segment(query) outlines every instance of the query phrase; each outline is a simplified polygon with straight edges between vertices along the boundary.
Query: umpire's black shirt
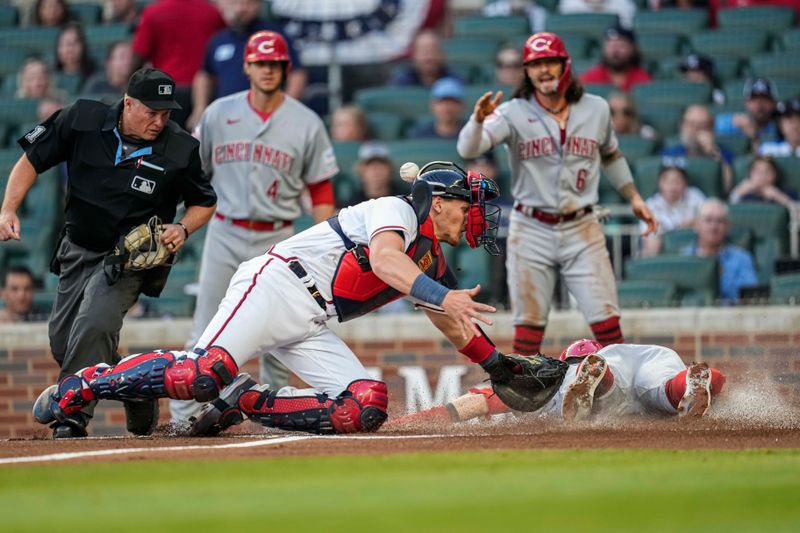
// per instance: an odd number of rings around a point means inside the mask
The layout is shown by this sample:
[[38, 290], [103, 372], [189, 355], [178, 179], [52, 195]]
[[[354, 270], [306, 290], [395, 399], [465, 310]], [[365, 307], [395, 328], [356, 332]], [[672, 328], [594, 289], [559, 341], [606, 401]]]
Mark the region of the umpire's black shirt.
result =
[[157, 214], [166, 224], [173, 221], [178, 203], [183, 200], [186, 206], [213, 206], [217, 200], [209, 179], [201, 169], [198, 141], [171, 120], [154, 141], [140, 145], [138, 149], [125, 157], [118, 129], [119, 118], [122, 111], [122, 100], [113, 106], [90, 100], [79, 100], [74, 104], [60, 110], [22, 137], [19, 142], [35, 170], [39, 174], [66, 160], [68, 167], [66, 214], [66, 233], [71, 241], [85, 248], [96, 251], [112, 250], [121, 235]]

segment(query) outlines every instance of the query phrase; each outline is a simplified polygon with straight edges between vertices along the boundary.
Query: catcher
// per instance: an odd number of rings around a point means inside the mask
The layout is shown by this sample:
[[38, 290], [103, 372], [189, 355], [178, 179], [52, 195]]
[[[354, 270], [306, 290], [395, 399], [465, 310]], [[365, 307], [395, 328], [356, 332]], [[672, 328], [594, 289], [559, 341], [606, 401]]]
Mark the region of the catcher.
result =
[[[180, 108], [174, 99], [175, 82], [161, 70], [145, 68], [133, 73], [123, 99], [111, 107], [96, 101], [82, 100], [57, 112], [18, 140], [24, 152], [11, 172], [0, 214], [0, 240], [22, 240], [23, 232], [17, 212], [38, 174], [66, 161], [67, 170], [66, 225], [57, 244], [50, 267], [60, 278], [49, 325], [50, 347], [63, 379], [88, 366], [118, 362], [117, 346], [124, 316], [141, 295], [158, 296], [167, 278], [171, 257], [182, 248], [189, 234], [205, 224], [213, 214], [216, 196], [201, 168], [197, 141], [169, 119], [171, 110]], [[139, 435], [150, 434], [158, 419], [157, 401], [125, 402], [128, 430]], [[85, 437], [95, 402], [89, 402], [72, 415], [69, 425], [54, 420], [53, 438]], [[180, 201], [186, 205], [186, 211], [178, 224], [164, 223], [173, 220]]]
[[[706, 414], [714, 398], [721, 392], [726, 379], [722, 373], [704, 363], [694, 363], [687, 367], [676, 352], [666, 347], [655, 345], [616, 344], [604, 347], [596, 340], [582, 339], [571, 343], [558, 358], [570, 366], [558, 390], [539, 412], [559, 416], [568, 422], [589, 420], [592, 416], [657, 415], [676, 415], [681, 417], [698, 418]], [[457, 422], [519, 410], [530, 410], [517, 408], [490, 387], [477, 387], [444, 406], [436, 407], [393, 420], [392, 424], [404, 422], [440, 420]]]
[[[38, 422], [67, 422], [87, 404], [97, 399], [169, 398], [209, 402], [193, 422], [192, 434], [214, 434], [244, 420], [245, 416], [267, 427], [321, 433], [345, 433], [377, 430], [387, 418], [388, 391], [385, 383], [372, 379], [351, 349], [324, 324], [334, 316], [340, 321], [352, 320], [398, 298], [408, 296], [424, 309], [435, 326], [467, 357], [484, 368], [500, 394], [515, 408], [537, 409], [555, 393], [568, 365], [545, 357], [513, 357], [500, 354], [473, 321], [492, 324], [486, 314], [496, 309], [473, 300], [481, 288], [456, 289], [454, 276], [446, 264], [440, 243], [457, 246], [463, 234], [471, 248], [482, 246], [490, 253], [497, 253], [495, 238], [500, 211], [491, 202], [500, 196], [496, 183], [478, 174], [467, 173], [452, 163], [432, 162], [420, 171], [414, 164], [403, 165], [404, 179], [413, 180], [411, 195], [373, 199], [345, 209], [336, 216], [286, 240], [239, 267], [218, 310], [193, 351], [161, 351], [132, 355], [115, 366], [95, 365], [68, 376], [42, 394], [33, 409]], [[259, 386], [246, 374], [236, 374], [243, 363], [267, 350], [313, 388], [300, 390], [288, 386], [272, 391], [267, 385]]]

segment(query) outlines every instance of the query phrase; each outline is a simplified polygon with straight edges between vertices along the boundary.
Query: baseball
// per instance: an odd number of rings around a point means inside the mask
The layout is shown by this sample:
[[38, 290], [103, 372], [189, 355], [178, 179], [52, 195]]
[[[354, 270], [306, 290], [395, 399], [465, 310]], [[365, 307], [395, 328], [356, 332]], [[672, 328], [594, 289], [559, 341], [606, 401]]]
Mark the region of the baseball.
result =
[[400, 168], [399, 173], [401, 178], [405, 181], [411, 183], [417, 178], [419, 171], [418, 165], [412, 162], [405, 162]]

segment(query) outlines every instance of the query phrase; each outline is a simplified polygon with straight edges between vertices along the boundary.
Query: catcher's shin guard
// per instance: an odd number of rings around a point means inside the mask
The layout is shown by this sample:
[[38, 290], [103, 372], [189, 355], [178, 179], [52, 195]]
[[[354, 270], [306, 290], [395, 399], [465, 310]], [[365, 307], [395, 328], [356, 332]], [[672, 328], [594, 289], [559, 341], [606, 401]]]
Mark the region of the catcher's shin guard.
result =
[[385, 383], [372, 380], [358, 380], [351, 383], [344, 392], [334, 399], [330, 399], [325, 393], [313, 396], [282, 397], [269, 390], [251, 390], [243, 393], [239, 400], [239, 406], [242, 412], [251, 419], [265, 426], [287, 430], [326, 434], [377, 431], [387, 418], [388, 393]]
[[65, 415], [74, 414], [95, 399], [122, 400], [169, 397], [175, 399], [194, 400], [205, 402], [216, 398], [223, 387], [232, 382], [238, 371], [238, 366], [230, 355], [223, 348], [213, 347], [208, 350], [193, 353], [160, 351], [132, 355], [123, 359], [119, 364], [112, 366], [101, 364], [81, 370], [77, 375], [68, 376], [59, 381], [57, 393], [53, 395], [54, 404], [51, 408], [54, 417], [60, 421]]

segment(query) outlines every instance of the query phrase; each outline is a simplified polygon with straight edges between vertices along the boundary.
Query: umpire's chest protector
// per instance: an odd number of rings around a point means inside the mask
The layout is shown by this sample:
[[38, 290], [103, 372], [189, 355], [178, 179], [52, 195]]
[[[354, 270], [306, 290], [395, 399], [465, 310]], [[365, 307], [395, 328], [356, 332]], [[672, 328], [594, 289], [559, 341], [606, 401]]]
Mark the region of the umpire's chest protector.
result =
[[[373, 272], [369, 263], [369, 247], [357, 245], [352, 250], [346, 251], [340, 259], [332, 283], [333, 302], [340, 322], [344, 322], [368, 313], [404, 295], [384, 282]], [[405, 252], [425, 274], [438, 282], [444, 277], [447, 270], [445, 259], [433, 228], [433, 223], [427, 211], [418, 227], [417, 237]]]

